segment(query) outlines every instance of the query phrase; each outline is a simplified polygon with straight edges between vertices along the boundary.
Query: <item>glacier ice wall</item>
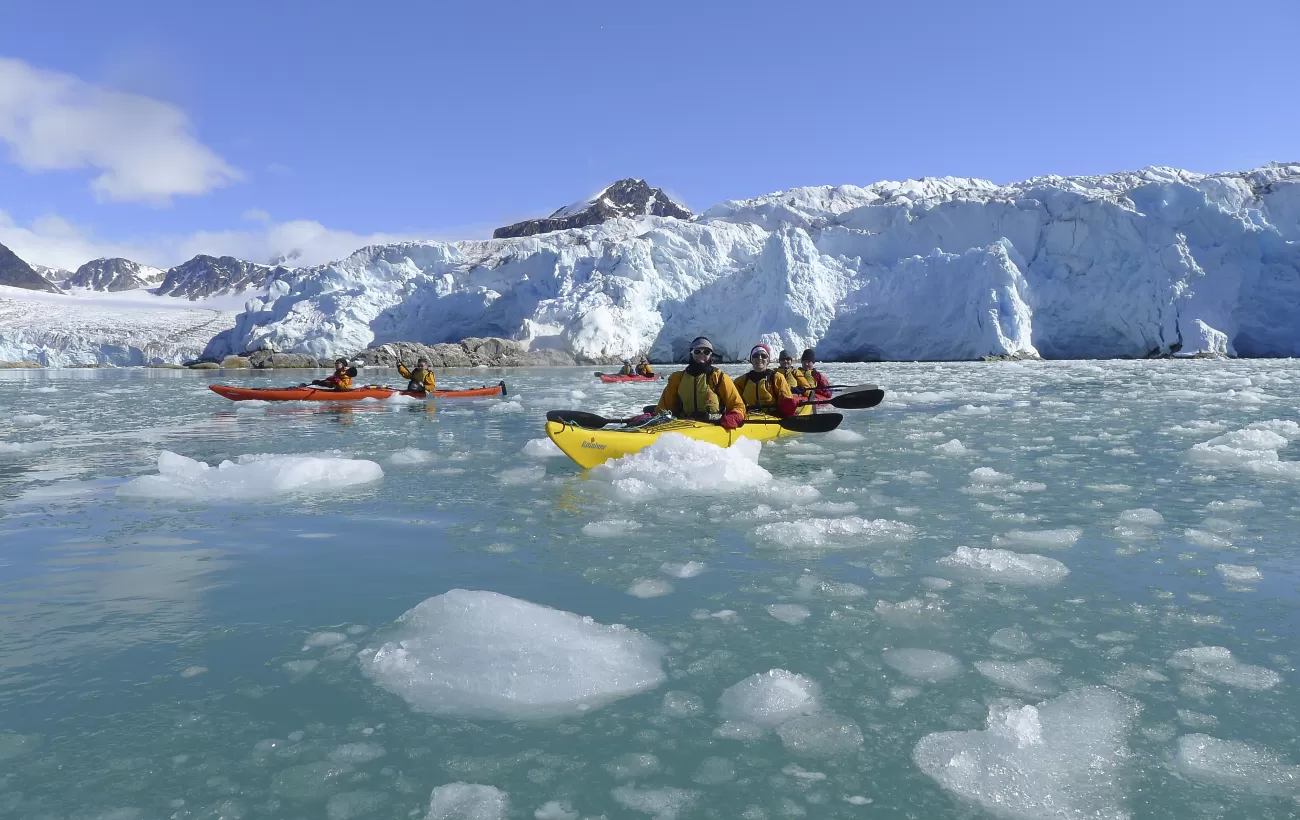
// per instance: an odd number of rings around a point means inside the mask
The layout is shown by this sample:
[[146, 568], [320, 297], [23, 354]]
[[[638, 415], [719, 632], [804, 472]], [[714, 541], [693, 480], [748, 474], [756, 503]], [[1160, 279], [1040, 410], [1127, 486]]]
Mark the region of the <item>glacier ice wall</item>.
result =
[[1164, 168], [1091, 177], [1044, 177], [1004, 186], [981, 180], [951, 178], [792, 190], [715, 206], [691, 221], [651, 217], [615, 219], [601, 225], [524, 238], [485, 241], [405, 243], [364, 248], [343, 261], [286, 275], [236, 319], [235, 328], [209, 345], [209, 356], [265, 347], [326, 357], [389, 341], [446, 342], [472, 336], [499, 336], [592, 356], [648, 352], [655, 359], [680, 359], [693, 335], [708, 334], [726, 357], [737, 358], [759, 340], [795, 350], [817, 345], [822, 358], [935, 360], [1036, 353], [1049, 358], [1134, 357], [1175, 352], [1259, 356], [1300, 355], [1300, 165], [1275, 163], [1249, 172], [1206, 175]]

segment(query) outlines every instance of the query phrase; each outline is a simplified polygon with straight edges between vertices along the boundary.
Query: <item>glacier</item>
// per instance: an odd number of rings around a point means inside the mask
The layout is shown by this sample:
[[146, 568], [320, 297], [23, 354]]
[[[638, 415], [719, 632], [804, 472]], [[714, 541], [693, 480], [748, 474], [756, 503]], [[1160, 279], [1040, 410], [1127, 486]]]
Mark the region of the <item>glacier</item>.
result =
[[411, 242], [367, 247], [336, 263], [288, 272], [274, 280], [206, 351], [215, 357], [265, 348], [328, 357], [391, 341], [448, 342], [471, 336], [496, 336], [591, 357], [647, 353], [656, 361], [681, 360], [691, 337], [708, 334], [724, 358], [738, 359], [757, 341], [797, 351], [814, 345], [824, 360], [959, 360], [995, 356], [1102, 358], [1168, 355], [1289, 356], [1300, 354], [1300, 164], [1273, 163], [1247, 172], [1204, 174], [1162, 167], [1099, 176], [1043, 177], [1009, 185], [950, 177], [873, 184], [809, 187], [722, 203], [689, 220], [641, 215], [547, 234], [485, 241]]

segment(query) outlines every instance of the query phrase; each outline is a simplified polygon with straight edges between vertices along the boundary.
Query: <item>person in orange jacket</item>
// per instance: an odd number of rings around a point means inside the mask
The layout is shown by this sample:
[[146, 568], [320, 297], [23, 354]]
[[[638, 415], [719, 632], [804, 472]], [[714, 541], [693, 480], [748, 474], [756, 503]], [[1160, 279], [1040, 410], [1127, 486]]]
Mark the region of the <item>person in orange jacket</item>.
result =
[[734, 429], [743, 424], [746, 412], [745, 404], [730, 377], [713, 366], [714, 345], [705, 337], [698, 337], [691, 342], [688, 366], [683, 370], [671, 374], [658, 402], [657, 411], [670, 413], [680, 418], [715, 421], [725, 429]]
[[317, 386], [338, 390], [352, 390], [352, 378], [348, 371], [350, 362], [345, 358], [338, 358], [335, 362], [335, 372], [328, 378], [321, 380], [313, 380], [311, 384]]
[[811, 347], [803, 351], [801, 358], [801, 367], [799, 371], [807, 382], [807, 386], [804, 391], [805, 396], [809, 390], [815, 391], [813, 396], [818, 400], [829, 400], [833, 395], [830, 388], [830, 383], [825, 376], [815, 369], [815, 351]]
[[738, 377], [734, 383], [746, 406], [747, 412], [761, 412], [785, 417], [794, 415], [799, 403], [793, 396], [790, 388], [783, 375], [769, 367], [770, 357], [770, 348], [765, 344], [759, 343], [752, 348], [750, 354], [751, 371]]
[[409, 370], [398, 360], [397, 369], [402, 376], [408, 378], [407, 392], [416, 392], [433, 393], [436, 388], [436, 381], [434, 373], [429, 367], [428, 362], [425, 358], [421, 357], [417, 359], [415, 369]]

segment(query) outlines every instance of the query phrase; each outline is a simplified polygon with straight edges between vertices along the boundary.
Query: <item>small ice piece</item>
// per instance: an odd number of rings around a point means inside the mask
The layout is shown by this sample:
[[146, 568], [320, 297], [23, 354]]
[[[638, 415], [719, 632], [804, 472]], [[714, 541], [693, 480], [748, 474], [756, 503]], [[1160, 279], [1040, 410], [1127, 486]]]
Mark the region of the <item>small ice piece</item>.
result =
[[886, 649], [882, 654], [884, 663], [899, 672], [911, 678], [925, 682], [935, 683], [953, 678], [961, 673], [961, 662], [955, 657], [947, 653], [925, 649], [901, 648], [903, 649]]
[[49, 451], [53, 449], [53, 443], [48, 441], [26, 442], [19, 442], [17, 443], [0, 441], [0, 456], [15, 456], [26, 455]]
[[660, 664], [666, 649], [645, 635], [621, 625], [607, 626], [578, 615], [492, 592], [456, 589], [426, 600], [401, 616], [380, 645], [362, 652], [362, 669], [377, 685], [404, 698], [414, 709], [438, 716], [516, 720], [533, 720], [581, 714], [633, 694], [655, 688], [666, 680]]
[[417, 448], [406, 448], [393, 452], [387, 459], [388, 463], [395, 466], [404, 466], [425, 464], [434, 460], [434, 456], [431, 452]]
[[291, 676], [296, 679], [303, 677], [312, 672], [319, 663], [315, 660], [296, 660], [283, 663], [281, 668]]
[[1229, 649], [1219, 646], [1187, 648], [1174, 652], [1169, 661], [1169, 665], [1175, 668], [1189, 671], [1199, 677], [1228, 686], [1258, 691], [1270, 689], [1282, 682], [1281, 676], [1273, 670], [1240, 662], [1233, 657]]
[[863, 597], [866, 593], [866, 589], [859, 585], [847, 582], [836, 582], [823, 580], [811, 574], [804, 574], [796, 582], [795, 594], [798, 598], [823, 600], [830, 599], [845, 600]]
[[735, 780], [735, 769], [734, 764], [728, 757], [707, 757], [701, 763], [692, 777], [692, 781], [701, 785], [720, 785]]
[[[387, 801], [387, 795], [381, 792], [367, 791], [351, 791], [330, 796], [326, 806], [326, 820], [350, 820], [371, 815]], [[243, 814], [219, 812], [216, 816], [238, 818]]]
[[1262, 573], [1257, 568], [1249, 566], [1226, 564], [1216, 564], [1216, 570], [1225, 582], [1240, 584], [1251, 584], [1262, 580]]
[[865, 436], [861, 434], [843, 427], [839, 427], [823, 435], [822, 438], [826, 441], [841, 444], [857, 443], [865, 440]]
[[509, 801], [507, 793], [493, 786], [456, 782], [437, 787], [432, 790], [429, 809], [425, 820], [507, 820], [509, 813]]
[[896, 603], [879, 600], [873, 610], [881, 619], [893, 626], [912, 628], [918, 628], [937, 625], [947, 617], [942, 602], [936, 599], [913, 598]]
[[731, 686], [722, 693], [718, 705], [719, 714], [724, 720], [748, 723], [767, 728], [771, 728], [795, 717], [812, 714], [820, 710], [820, 686], [810, 678], [781, 669], [774, 669], [753, 675]]
[[29, 427], [39, 426], [49, 420], [48, 416], [32, 413], [22, 413], [11, 416], [9, 420], [16, 426]]
[[1268, 749], [1248, 743], [1221, 739], [1200, 733], [1184, 735], [1178, 738], [1175, 761], [1178, 770], [1192, 779], [1213, 785], [1265, 796], [1300, 797], [1300, 766], [1292, 765], [1286, 760]]
[[1031, 696], [1049, 696], [1060, 690], [1054, 679], [1062, 672], [1060, 666], [1040, 658], [1030, 658], [1020, 661], [978, 661], [973, 665], [980, 674], [1000, 685]]
[[328, 759], [335, 762], [362, 764], [378, 759], [386, 754], [385, 748], [377, 743], [359, 742], [340, 745], [328, 753]]
[[1104, 687], [1083, 687], [1035, 706], [991, 706], [986, 730], [942, 732], [924, 736], [914, 749], [913, 759], [922, 772], [960, 799], [978, 806], [999, 817], [1020, 820], [1051, 818], [1062, 820], [1127, 820], [1130, 816], [1125, 803], [1121, 768], [1130, 755], [1126, 738], [1141, 708], [1139, 702]]
[[304, 642], [303, 649], [305, 651], [315, 648], [330, 647], [340, 644], [346, 641], [347, 637], [344, 633], [331, 631], [324, 631], [311, 634]]
[[40, 737], [36, 735], [24, 735], [7, 731], [0, 731], [0, 761], [15, 758], [36, 748], [40, 745]]
[[1017, 626], [998, 629], [989, 638], [990, 645], [997, 649], [1015, 654], [1029, 654], [1033, 652], [1035, 647], [1034, 642], [1026, 632]]
[[693, 805], [698, 795], [696, 791], [670, 787], [651, 789], [641, 789], [629, 785], [611, 789], [611, 795], [623, 808], [649, 815], [656, 820], [676, 820]]
[[953, 439], [945, 443], [933, 446], [934, 450], [944, 455], [957, 456], [969, 454], [975, 451], [967, 447], [958, 439]]
[[522, 403], [517, 400], [510, 400], [508, 401], [503, 401], [492, 404], [489, 408], [489, 412], [496, 413], [514, 413], [523, 412], [525, 408]]
[[498, 476], [499, 483], [505, 486], [520, 486], [534, 484], [544, 479], [546, 474], [546, 467], [540, 466], [522, 467], [504, 470]]
[[993, 546], [1000, 548], [1024, 548], [1048, 550], [1064, 550], [1073, 547], [1083, 532], [1080, 527], [1067, 527], [1059, 529], [1028, 531], [1015, 530], [1003, 535], [995, 535], [992, 539]]
[[522, 453], [527, 457], [535, 459], [541, 459], [559, 457], [564, 457], [563, 451], [550, 439], [546, 437], [532, 439], [527, 442], [522, 449]]
[[661, 565], [660, 570], [664, 573], [672, 577], [680, 579], [689, 579], [697, 576], [706, 571], [707, 565], [701, 562], [695, 561], [688, 561], [683, 563], [666, 562]]
[[908, 540], [915, 536], [917, 530], [912, 525], [885, 519], [870, 520], [854, 516], [841, 518], [805, 519], [797, 521], [779, 521], [761, 525], [754, 531], [757, 537], [776, 546], [810, 552], [840, 551], [896, 543]]
[[675, 587], [669, 582], [661, 579], [647, 578], [642, 578], [635, 581], [625, 592], [632, 596], [645, 599], [665, 596], [672, 593]]
[[782, 723], [776, 730], [785, 748], [793, 753], [809, 757], [825, 758], [851, 754], [863, 745], [863, 734], [857, 724], [847, 718], [829, 713], [819, 713], [792, 718]]
[[180, 673], [182, 678], [192, 678], [206, 673], [209, 671], [207, 667], [201, 666], [189, 666]]
[[1208, 728], [1217, 726], [1218, 722], [1217, 717], [1211, 715], [1184, 709], [1178, 709], [1177, 711], [1179, 722], [1184, 725], [1193, 728]]
[[590, 522], [582, 527], [582, 533], [590, 537], [611, 538], [626, 535], [643, 527], [641, 523], [633, 520], [615, 519], [609, 519], [600, 521]]
[[579, 815], [573, 808], [571, 804], [565, 801], [549, 801], [534, 811], [533, 816], [535, 820], [579, 820]]
[[1154, 509], [1146, 508], [1139, 508], [1124, 511], [1120, 514], [1118, 520], [1122, 524], [1152, 527], [1156, 527], [1164, 524], [1164, 517]]
[[158, 457], [158, 474], [137, 477], [120, 486], [116, 493], [121, 497], [154, 499], [174, 501], [253, 500], [274, 499], [285, 492], [324, 492], [344, 487], [372, 483], [383, 478], [383, 469], [375, 462], [357, 459], [288, 455], [241, 455], [234, 461], [223, 461], [216, 467], [164, 450]]
[[767, 612], [773, 617], [782, 622], [793, 625], [801, 623], [811, 615], [811, 610], [807, 607], [796, 604], [771, 604], [766, 607]]
[[864, 796], [857, 795], [842, 797], [843, 801], [852, 805], [859, 806], [872, 804], [873, 800]]
[[1129, 643], [1137, 641], [1139, 638], [1138, 634], [1120, 631], [1111, 631], [1097, 634], [1096, 638], [1103, 643]]
[[1209, 468], [1227, 468], [1270, 477], [1300, 479], [1300, 462], [1282, 461], [1278, 453], [1292, 440], [1300, 438], [1300, 424], [1289, 420], [1270, 420], [1249, 425], [1245, 428], [1227, 433], [1193, 446], [1188, 454], [1188, 460], [1195, 464]]
[[936, 563], [954, 574], [968, 580], [998, 582], [1009, 586], [1032, 587], [1043, 587], [1057, 585], [1069, 574], [1069, 570], [1061, 561], [1035, 554], [1024, 554], [1002, 549], [969, 548], [962, 546], [949, 556], [939, 559]]
[[604, 767], [616, 780], [638, 779], [658, 773], [660, 769], [660, 761], [655, 755], [648, 753], [630, 753], [621, 755], [606, 763]]
[[1209, 549], [1229, 549], [1232, 545], [1231, 541], [1207, 531], [1191, 528], [1187, 528], [1183, 533], [1185, 539], [1191, 544]]
[[339, 784], [343, 777], [354, 770], [350, 764], [319, 761], [289, 767], [277, 773], [271, 780], [271, 792], [280, 797], [293, 800], [312, 801], [323, 801]]
[[1011, 480], [1011, 476], [1001, 473], [994, 469], [986, 467], [982, 467], [970, 470], [969, 477], [972, 484], [981, 485], [991, 485], [1002, 484]]
[[724, 448], [674, 433], [661, 435], [652, 445], [636, 453], [604, 463], [590, 470], [588, 475], [593, 479], [609, 483], [623, 497], [646, 496], [659, 494], [704, 493], [719, 494], [757, 489], [775, 483], [772, 475], [757, 463], [762, 444], [755, 439], [739, 438], [732, 447]]
[[949, 579], [931, 576], [925, 576], [920, 579], [921, 584], [930, 589], [943, 591], [949, 589], [953, 586], [953, 582]]
[[682, 691], [670, 691], [664, 695], [661, 710], [664, 715], [676, 718], [684, 718], [701, 713], [705, 709], [703, 700], [694, 693]]

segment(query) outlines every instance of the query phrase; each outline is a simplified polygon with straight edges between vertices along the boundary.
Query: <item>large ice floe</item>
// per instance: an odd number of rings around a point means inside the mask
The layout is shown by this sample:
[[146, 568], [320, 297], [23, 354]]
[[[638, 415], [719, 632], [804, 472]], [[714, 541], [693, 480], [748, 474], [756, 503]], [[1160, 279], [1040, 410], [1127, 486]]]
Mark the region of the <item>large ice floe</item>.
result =
[[1229, 649], [1219, 646], [1202, 646], [1175, 651], [1169, 661], [1170, 666], [1188, 672], [1192, 677], [1231, 687], [1258, 691], [1270, 689], [1278, 685], [1282, 679], [1278, 673], [1268, 668], [1241, 662], [1234, 657]]
[[378, 481], [383, 478], [383, 470], [377, 463], [362, 459], [270, 454], [242, 455], [233, 461], [225, 460], [214, 466], [168, 451], [162, 451], [158, 458], [158, 474], [137, 477], [119, 487], [117, 492], [120, 497], [189, 501], [273, 500], [286, 493], [319, 492]]
[[1014, 820], [1129, 820], [1123, 789], [1123, 765], [1130, 754], [1126, 737], [1141, 708], [1135, 700], [1105, 687], [1085, 687], [1036, 705], [996, 704], [990, 707], [986, 730], [942, 732], [925, 736], [912, 751], [916, 766], [959, 799], [978, 806], [994, 816]]
[[1031, 587], [1044, 587], [1059, 584], [1069, 574], [1069, 570], [1061, 561], [1035, 554], [1021, 554], [1009, 550], [974, 548], [960, 546], [950, 555], [938, 560], [937, 564], [945, 572], [966, 580], [996, 582], [1010, 586]]
[[1300, 797], [1300, 766], [1293, 765], [1280, 756], [1269, 750], [1250, 743], [1221, 739], [1200, 733], [1180, 736], [1177, 741], [1174, 761], [1177, 771], [1192, 779], [1208, 784], [1268, 796]]
[[505, 820], [509, 815], [509, 796], [498, 788], [487, 785], [457, 782], [435, 787], [431, 794], [429, 808], [425, 820]]
[[1300, 480], [1300, 462], [1281, 460], [1279, 452], [1294, 440], [1300, 438], [1300, 425], [1293, 421], [1276, 419], [1252, 424], [1244, 428], [1221, 435], [1193, 446], [1188, 454], [1189, 461], [1203, 467], [1228, 469], [1272, 477]]
[[805, 187], [720, 204], [689, 220], [644, 216], [528, 237], [486, 241], [414, 242], [367, 247], [336, 263], [283, 274], [208, 349], [214, 355], [266, 347], [326, 357], [389, 341], [446, 342], [473, 336], [498, 336], [590, 356], [648, 352], [657, 359], [679, 359], [693, 336], [706, 332], [724, 357], [738, 358], [757, 340], [796, 350], [815, 345], [824, 359], [970, 359], [992, 354], [1040, 354], [1048, 358], [1141, 357], [1153, 352], [1294, 356], [1300, 349], [1300, 165], [1273, 164], [1250, 171], [1206, 175], [1162, 167], [1098, 176], [1037, 178], [1008, 185], [951, 177], [856, 185]]
[[651, 496], [662, 493], [684, 492], [718, 494], [761, 488], [776, 483], [772, 475], [757, 463], [762, 444], [754, 439], [740, 438], [730, 447], [726, 448], [680, 435], [670, 433], [659, 437], [653, 444], [643, 450], [597, 466], [590, 471], [590, 478], [610, 483], [619, 494], [630, 496]]
[[438, 716], [518, 720], [532, 720], [577, 715], [660, 685], [666, 679], [660, 664], [666, 648], [643, 634], [621, 625], [602, 625], [589, 618], [488, 591], [452, 590], [424, 601], [402, 615], [388, 631], [382, 643], [361, 652], [362, 669], [378, 685], [404, 699], [412, 708]]
[[714, 732], [717, 737], [738, 740], [755, 740], [774, 729], [787, 750], [797, 755], [812, 757], [831, 757], [851, 753], [860, 747], [864, 739], [860, 728], [853, 721], [823, 709], [820, 684], [810, 678], [781, 669], [773, 669], [766, 672], [753, 675], [733, 685], [723, 692], [718, 703], [718, 714], [725, 720]]

